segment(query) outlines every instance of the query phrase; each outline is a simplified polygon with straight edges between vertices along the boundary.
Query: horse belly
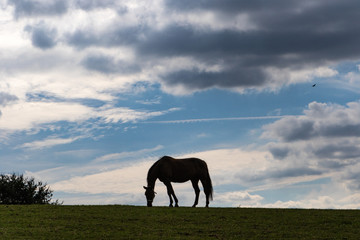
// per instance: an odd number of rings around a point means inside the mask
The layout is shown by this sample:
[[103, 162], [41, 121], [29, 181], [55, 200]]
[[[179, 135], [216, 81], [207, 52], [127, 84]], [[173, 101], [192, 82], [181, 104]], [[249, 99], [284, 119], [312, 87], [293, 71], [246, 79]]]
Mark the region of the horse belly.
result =
[[174, 182], [181, 183], [186, 182], [192, 179], [194, 174], [192, 174], [189, 172], [180, 172], [182, 173], [174, 171], [173, 170], [172, 178], [171, 176], [171, 181]]
[[191, 179], [189, 178], [182, 178], [178, 177], [180, 178], [173, 177], [171, 180], [171, 182], [179, 183], [183, 183], [188, 181]]
[[175, 164], [167, 164], [163, 167], [162, 172], [162, 178], [167, 180], [171, 182], [182, 183], [186, 182], [194, 178], [196, 174], [195, 170], [191, 168], [190, 168], [185, 164], [181, 162], [176, 161]]

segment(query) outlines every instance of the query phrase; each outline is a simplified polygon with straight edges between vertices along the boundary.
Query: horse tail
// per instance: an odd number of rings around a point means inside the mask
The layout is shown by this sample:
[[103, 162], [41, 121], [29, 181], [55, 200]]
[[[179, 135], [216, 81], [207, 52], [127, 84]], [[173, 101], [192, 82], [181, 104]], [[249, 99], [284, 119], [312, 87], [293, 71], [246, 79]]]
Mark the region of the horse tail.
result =
[[205, 186], [202, 187], [204, 187], [204, 191], [208, 194], [209, 194], [209, 199], [212, 200], [213, 200], [213, 188], [212, 183], [209, 172], [206, 162], [204, 161], [205, 177], [205, 182], [206, 182]]
[[209, 197], [212, 202], [213, 199], [213, 188], [212, 183], [208, 170], [207, 171], [207, 177], [208, 187]]

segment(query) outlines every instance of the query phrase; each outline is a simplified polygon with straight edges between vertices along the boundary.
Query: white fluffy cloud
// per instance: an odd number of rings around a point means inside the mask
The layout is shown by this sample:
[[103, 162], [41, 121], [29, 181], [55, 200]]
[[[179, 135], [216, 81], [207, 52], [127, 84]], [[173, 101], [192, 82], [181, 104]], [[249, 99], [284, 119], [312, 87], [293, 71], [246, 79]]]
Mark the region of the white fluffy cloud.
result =
[[265, 126], [265, 131], [263, 135], [264, 137], [275, 138], [285, 142], [289, 142], [301, 140], [307, 140], [322, 137], [329, 138], [352, 137], [360, 137], [360, 133], [359, 129], [360, 123], [360, 102], [351, 102], [344, 106], [333, 104], [329, 104], [313, 102], [308, 105], [308, 109], [304, 111], [304, 115], [302, 116], [287, 117], [275, 122], [275, 123]]
[[254, 194], [251, 194], [245, 191], [238, 191], [236, 192], [228, 192], [221, 194], [218, 195], [216, 200], [217, 204], [224, 205], [229, 205], [233, 207], [254, 207], [261, 206], [261, 202], [264, 198], [262, 196]]
[[[336, 183], [341, 185], [347, 199], [354, 195], [358, 194], [359, 189], [358, 179], [359, 181], [360, 145], [360, 102], [350, 102], [345, 105], [312, 102], [304, 112], [304, 115], [298, 116], [286, 117], [264, 127], [263, 137], [275, 140], [267, 145], [269, 150], [274, 158], [282, 162], [286, 165], [296, 166], [296, 172], [300, 173], [302, 168], [305, 168], [303, 173], [328, 176]], [[292, 202], [278, 202], [276, 206], [285, 206], [289, 205], [307, 207], [311, 206], [316, 207], [320, 206], [337, 207], [358, 207], [358, 202], [352, 203], [342, 197], [325, 195], [323, 196], [317, 196], [317, 199], [307, 199], [306, 201]]]
[[60, 121], [71, 121], [73, 122], [85, 120], [89, 114], [91, 114], [91, 109], [81, 104], [67, 103], [39, 102], [20, 102], [13, 105], [7, 106], [1, 109], [2, 113], [3, 113], [0, 119], [0, 129], [7, 130], [25, 130], [30, 129], [45, 123], [50, 123]]

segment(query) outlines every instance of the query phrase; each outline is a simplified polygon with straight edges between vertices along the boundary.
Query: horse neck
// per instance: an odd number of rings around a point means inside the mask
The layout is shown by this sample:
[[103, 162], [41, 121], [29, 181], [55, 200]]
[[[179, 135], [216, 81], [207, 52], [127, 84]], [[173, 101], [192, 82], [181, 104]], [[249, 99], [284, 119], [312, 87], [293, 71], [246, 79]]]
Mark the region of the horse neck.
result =
[[147, 179], [148, 187], [152, 187], [150, 188], [154, 189], [156, 180], [157, 180], [158, 176], [156, 167], [151, 167], [148, 173]]

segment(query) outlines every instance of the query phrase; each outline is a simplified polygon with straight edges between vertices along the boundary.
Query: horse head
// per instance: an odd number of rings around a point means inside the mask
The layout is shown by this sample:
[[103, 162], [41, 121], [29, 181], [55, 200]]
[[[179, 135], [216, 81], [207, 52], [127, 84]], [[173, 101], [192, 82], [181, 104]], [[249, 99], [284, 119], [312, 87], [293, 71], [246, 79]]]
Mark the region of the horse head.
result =
[[145, 195], [147, 200], [147, 205], [148, 207], [152, 207], [152, 203], [156, 193], [153, 188], [149, 187], [145, 187], [144, 185], [144, 189], [147, 191], [145, 191]]

